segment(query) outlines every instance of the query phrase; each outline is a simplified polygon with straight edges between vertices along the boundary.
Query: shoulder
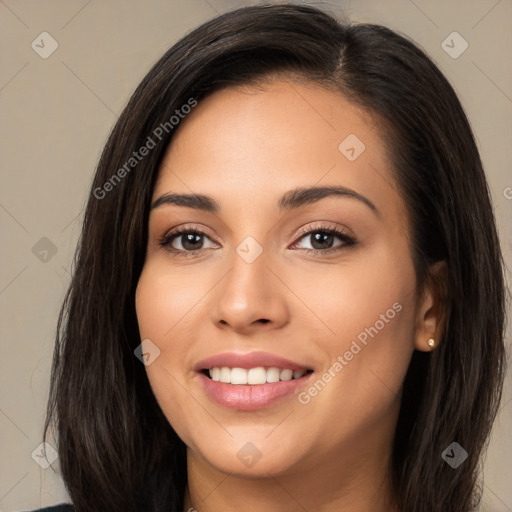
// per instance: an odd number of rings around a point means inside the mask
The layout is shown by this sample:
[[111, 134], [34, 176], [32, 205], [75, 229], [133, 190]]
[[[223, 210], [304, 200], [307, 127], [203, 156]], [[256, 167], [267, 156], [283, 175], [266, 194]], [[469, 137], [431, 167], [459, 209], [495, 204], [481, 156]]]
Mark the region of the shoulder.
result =
[[32, 512], [73, 512], [73, 506], [69, 504], [61, 504], [53, 506], [52, 506], [35, 510], [31, 511]]

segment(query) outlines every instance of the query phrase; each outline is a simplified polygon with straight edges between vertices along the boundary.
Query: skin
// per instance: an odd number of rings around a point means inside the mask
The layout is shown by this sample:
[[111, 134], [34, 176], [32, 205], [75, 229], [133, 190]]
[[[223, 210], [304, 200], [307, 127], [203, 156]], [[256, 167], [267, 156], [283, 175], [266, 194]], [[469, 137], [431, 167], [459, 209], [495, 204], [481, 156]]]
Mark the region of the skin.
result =
[[[430, 350], [428, 338], [441, 336], [436, 294], [429, 287], [419, 290], [411, 255], [410, 228], [404, 202], [398, 192], [375, 119], [339, 94], [312, 84], [294, 82], [280, 77], [261, 87], [229, 87], [203, 100], [181, 124], [165, 156], [153, 194], [153, 201], [166, 193], [205, 194], [220, 203], [218, 214], [175, 205], [163, 205], [150, 211], [147, 256], [135, 296], [141, 339], [150, 338], [161, 353], [146, 369], [154, 394], [170, 423], [187, 446], [188, 481], [184, 510], [265, 512], [394, 510], [388, 465], [399, 408], [403, 381], [413, 350]], [[301, 404], [295, 394], [258, 411], [236, 411], [216, 404], [204, 392], [193, 366], [203, 359], [222, 352], [266, 351], [314, 368], [314, 382], [346, 352], [363, 329], [371, 327], [397, 302], [402, 308], [308, 404]], [[331, 196], [289, 211], [279, 212], [276, 205], [282, 194], [295, 188], [328, 185], [348, 187], [374, 203], [375, 212], [362, 201], [346, 196]], [[203, 248], [188, 258], [159, 245], [159, 239], [179, 225], [204, 230]], [[318, 232], [318, 226], [339, 227], [358, 242], [351, 246], [336, 238], [316, 255], [305, 250], [318, 247], [306, 231]], [[253, 263], [247, 263], [235, 250], [248, 235], [254, 238], [264, 251]], [[367, 148], [352, 162], [337, 147], [350, 134], [356, 134]], [[246, 467], [236, 455], [248, 441], [256, 446], [262, 458], [251, 467]], [[185, 237], [177, 237], [171, 244], [185, 252]]]

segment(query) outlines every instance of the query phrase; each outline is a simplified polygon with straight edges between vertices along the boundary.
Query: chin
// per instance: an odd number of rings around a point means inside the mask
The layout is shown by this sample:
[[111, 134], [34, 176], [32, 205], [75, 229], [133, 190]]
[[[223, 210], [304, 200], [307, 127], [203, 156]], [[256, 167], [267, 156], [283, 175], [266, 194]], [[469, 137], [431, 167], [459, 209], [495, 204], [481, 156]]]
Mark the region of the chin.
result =
[[292, 443], [296, 446], [288, 446], [282, 439], [277, 437], [273, 443], [261, 436], [251, 441], [239, 441], [240, 437], [225, 444], [218, 443], [215, 447], [207, 446], [200, 450], [194, 450], [195, 454], [206, 463], [221, 472], [242, 477], [261, 478], [268, 478], [270, 473], [273, 477], [287, 473], [299, 463], [300, 456], [297, 452], [296, 447], [299, 442]]

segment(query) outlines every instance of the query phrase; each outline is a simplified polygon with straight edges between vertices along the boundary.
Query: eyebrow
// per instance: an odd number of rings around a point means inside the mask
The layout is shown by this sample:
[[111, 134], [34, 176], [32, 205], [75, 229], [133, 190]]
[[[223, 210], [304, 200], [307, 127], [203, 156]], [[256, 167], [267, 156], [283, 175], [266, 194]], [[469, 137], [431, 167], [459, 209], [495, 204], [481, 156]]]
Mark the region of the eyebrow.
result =
[[[287, 211], [301, 207], [301, 206], [311, 204], [327, 197], [336, 196], [346, 197], [357, 200], [369, 207], [378, 217], [379, 212], [376, 206], [367, 198], [351, 189], [341, 186], [325, 186], [320, 187], [296, 188], [285, 193], [279, 200], [277, 204], [279, 211]], [[200, 194], [178, 194], [170, 192], [164, 194], [153, 202], [151, 209], [157, 208], [163, 205], [173, 205], [197, 209], [217, 214], [220, 210], [220, 204], [212, 198], [208, 196]]]

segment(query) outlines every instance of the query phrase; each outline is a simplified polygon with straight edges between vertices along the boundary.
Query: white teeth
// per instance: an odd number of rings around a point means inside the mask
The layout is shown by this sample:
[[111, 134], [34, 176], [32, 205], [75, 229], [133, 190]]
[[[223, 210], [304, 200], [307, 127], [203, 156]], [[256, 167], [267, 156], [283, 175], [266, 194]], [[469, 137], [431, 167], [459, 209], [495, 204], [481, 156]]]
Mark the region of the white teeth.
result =
[[272, 367], [267, 370], [267, 382], [272, 383], [277, 382], [281, 379], [279, 379], [280, 375], [280, 371], [278, 368]]
[[291, 380], [293, 376], [293, 371], [288, 369], [282, 369], [280, 373], [280, 380], [285, 381]]
[[301, 377], [305, 374], [305, 370], [297, 370], [293, 372], [293, 378], [296, 379], [297, 379]]
[[244, 369], [240, 368], [235, 368], [231, 369], [231, 384], [239, 385], [243, 384], [247, 384], [248, 380], [248, 371]]
[[212, 380], [235, 385], [259, 385], [267, 383], [273, 383], [281, 381], [286, 381], [301, 378], [306, 372], [306, 370], [301, 370], [281, 369], [274, 367], [267, 368], [261, 367], [256, 367], [249, 370], [237, 367], [233, 368], [225, 367], [214, 367], [209, 369], [209, 374]]
[[224, 367], [223, 366], [220, 370], [220, 372], [219, 381], [225, 383], [230, 383], [231, 381], [231, 372], [230, 368]]
[[257, 368], [253, 368], [248, 371], [247, 383], [253, 385], [261, 384], [265, 384], [267, 380], [267, 373], [264, 367], [258, 367]]

